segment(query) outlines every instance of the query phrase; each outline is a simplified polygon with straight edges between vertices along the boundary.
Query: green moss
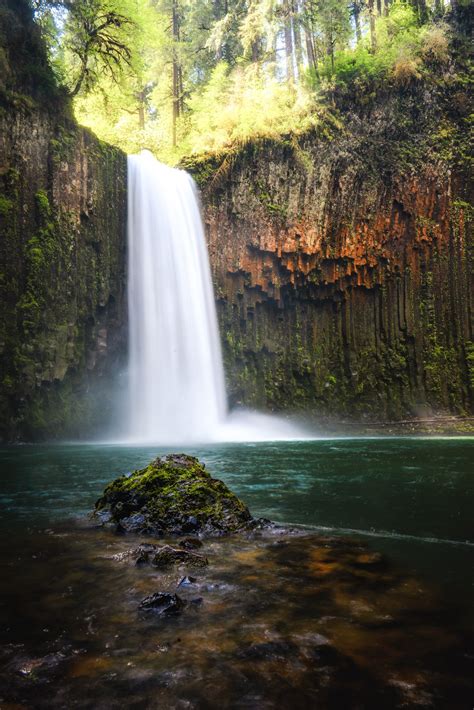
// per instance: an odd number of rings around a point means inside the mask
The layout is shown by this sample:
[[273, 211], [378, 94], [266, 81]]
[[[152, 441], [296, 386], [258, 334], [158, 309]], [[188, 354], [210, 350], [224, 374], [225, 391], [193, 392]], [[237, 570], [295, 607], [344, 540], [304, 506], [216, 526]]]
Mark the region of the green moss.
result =
[[33, 309], [38, 310], [40, 306], [34, 295], [30, 292], [26, 292], [21, 298], [18, 303], [17, 306], [20, 310], [25, 311], [29, 311]]
[[468, 368], [469, 376], [469, 380], [470, 386], [474, 394], [474, 342], [468, 341], [465, 345], [466, 356], [466, 360]]
[[461, 385], [459, 368], [457, 360], [457, 353], [454, 348], [445, 346], [441, 344], [431, 337], [425, 352], [425, 357], [424, 364], [426, 387], [428, 392], [431, 396], [436, 404], [442, 406], [449, 403], [450, 408], [458, 411], [462, 411], [462, 404], [460, 400]]
[[48, 196], [46, 190], [38, 190], [35, 195], [35, 201], [41, 218], [45, 219], [49, 217], [51, 213], [51, 209]]
[[277, 202], [270, 194], [267, 190], [266, 185], [261, 180], [256, 180], [253, 189], [254, 193], [261, 204], [271, 213], [286, 219], [288, 211], [288, 207]]
[[208, 184], [212, 182], [215, 188], [218, 183], [227, 173], [231, 166], [230, 154], [210, 153], [196, 156], [192, 156], [184, 158], [178, 167], [179, 167], [191, 173], [198, 186], [202, 189]]
[[415, 221], [416, 226], [420, 229], [424, 229], [429, 236], [435, 238], [439, 232], [440, 226], [437, 222], [422, 215], [417, 215]]
[[9, 91], [4, 92], [4, 98], [7, 103], [15, 109], [30, 111], [37, 108], [38, 104], [31, 96], [17, 92], [18, 91], [7, 90]]
[[14, 391], [15, 383], [14, 379], [11, 376], [7, 375], [2, 379], [2, 384], [3, 388], [7, 391]]
[[0, 216], [7, 216], [10, 212], [12, 209], [14, 205], [12, 200], [2, 195], [0, 195]]
[[302, 170], [308, 174], [312, 174], [314, 167], [314, 160], [312, 154], [308, 151], [301, 147], [301, 146], [296, 135], [291, 138], [291, 145], [293, 149], [295, 160]]
[[452, 203], [453, 209], [457, 212], [462, 211], [467, 219], [471, 219], [474, 218], [474, 206], [470, 203], [464, 200], [459, 199], [455, 199]]
[[206, 526], [227, 531], [239, 528], [251, 518], [247, 508], [221, 481], [212, 478], [201, 463], [195, 457], [179, 454], [152, 461], [148, 466], [129, 475], [117, 479], [107, 486], [102, 497], [96, 502], [96, 511], [110, 509], [115, 521], [125, 524], [128, 517], [139, 512], [146, 520], [146, 526], [151, 529], [167, 529], [184, 527], [191, 517], [194, 527], [202, 529]]
[[60, 125], [57, 130], [56, 136], [50, 140], [50, 150], [52, 159], [54, 163], [58, 163], [65, 162], [70, 156], [77, 142], [77, 131], [71, 129], [66, 125]]

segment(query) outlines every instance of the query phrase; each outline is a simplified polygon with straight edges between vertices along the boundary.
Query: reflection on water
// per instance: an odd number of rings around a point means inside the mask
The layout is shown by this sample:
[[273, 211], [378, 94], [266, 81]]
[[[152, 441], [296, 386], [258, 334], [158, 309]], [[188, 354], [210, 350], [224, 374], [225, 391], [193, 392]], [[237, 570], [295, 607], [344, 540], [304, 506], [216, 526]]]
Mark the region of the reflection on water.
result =
[[[122, 555], [141, 541], [78, 525], [77, 518], [90, 509], [108, 479], [147, 463], [158, 450], [92, 446], [8, 448], [2, 451], [0, 545], [3, 573], [0, 578], [0, 708], [8, 708], [375, 708], [417, 707], [468, 708], [472, 705], [472, 653], [466, 611], [472, 588], [472, 441], [352, 440], [216, 447], [198, 451], [212, 473], [224, 479], [249, 505], [253, 513], [285, 521], [325, 528], [325, 536], [318, 532], [206, 541], [203, 550], [210, 563], [206, 569], [171, 568], [163, 572], [149, 565], [137, 566], [132, 556]], [[188, 603], [178, 616], [163, 617], [139, 613], [138, 606], [143, 597], [158, 591], [176, 593]], [[197, 579], [190, 585], [177, 586], [185, 574]], [[347, 537], [343, 530], [359, 530]]]

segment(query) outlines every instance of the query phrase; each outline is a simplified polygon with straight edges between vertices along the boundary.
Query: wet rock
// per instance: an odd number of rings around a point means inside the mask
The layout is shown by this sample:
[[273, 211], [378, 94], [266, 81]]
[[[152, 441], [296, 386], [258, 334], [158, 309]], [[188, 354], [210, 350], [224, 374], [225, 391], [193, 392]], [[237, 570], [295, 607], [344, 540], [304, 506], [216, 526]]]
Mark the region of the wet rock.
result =
[[134, 550], [132, 551], [132, 555], [135, 559], [135, 565], [139, 566], [151, 563], [150, 562], [150, 557], [156, 553], [158, 546], [153, 544], [146, 543], [140, 545]]
[[208, 565], [208, 560], [203, 556], [186, 550], [174, 548], [168, 545], [167, 545], [158, 549], [158, 550], [151, 560], [151, 562], [155, 567], [164, 568], [177, 564], [184, 564], [191, 567], [200, 568], [204, 567]]
[[139, 566], [150, 563], [151, 558], [160, 547], [157, 545], [148, 543], [144, 543], [136, 547], [127, 549], [112, 556], [112, 559], [118, 562], [135, 561], [135, 564]]
[[269, 660], [284, 659], [290, 656], [298, 653], [298, 647], [294, 643], [286, 641], [272, 641], [252, 645], [238, 653], [239, 657], [244, 659], [261, 660]]
[[188, 537], [185, 538], [185, 539], [179, 542], [179, 547], [190, 550], [197, 549], [199, 549], [203, 544], [198, 538]]
[[188, 518], [182, 525], [182, 531], [185, 532], [192, 532], [199, 529], [199, 525], [197, 517], [194, 515], [192, 515], [188, 517]]
[[144, 598], [140, 603], [139, 609], [144, 612], [151, 612], [160, 615], [164, 615], [166, 616], [179, 614], [185, 606], [186, 602], [180, 598], [177, 594], [173, 594], [161, 592], [157, 592]]
[[192, 608], [196, 608], [200, 607], [203, 603], [204, 600], [203, 597], [197, 597], [190, 600], [189, 603]]
[[177, 588], [184, 587], [188, 587], [194, 585], [197, 581], [198, 580], [194, 577], [190, 576], [184, 576], [180, 581], [177, 586]]
[[135, 563], [138, 566], [149, 564], [149, 554], [147, 553], [142, 553], [136, 558]]
[[[191, 532], [203, 535], [222, 535], [246, 529], [254, 523], [248, 509], [228, 488], [224, 483], [211, 477], [203, 465], [196, 458], [182, 454], [176, 454], [153, 460], [147, 467], [116, 479], [106, 487], [103, 494], [96, 504], [93, 519], [100, 524], [115, 524], [121, 532], [160, 535], [166, 534], [181, 535]], [[194, 543], [188, 542], [188, 550]]]
[[21, 657], [14, 660], [10, 667], [18, 675], [24, 678], [46, 679], [52, 677], [61, 672], [61, 668], [64, 662], [68, 660], [70, 656], [70, 648], [66, 648], [55, 653], [51, 653], [39, 658], [31, 658]]
[[97, 512], [96, 522], [100, 525], [106, 525], [111, 522], [113, 522], [112, 519], [112, 515], [110, 511], [108, 510], [103, 510]]
[[146, 532], [147, 527], [146, 523], [146, 519], [144, 515], [140, 513], [135, 514], [127, 517], [122, 517], [120, 520], [120, 524], [125, 532], [133, 532], [139, 530], [143, 533]]

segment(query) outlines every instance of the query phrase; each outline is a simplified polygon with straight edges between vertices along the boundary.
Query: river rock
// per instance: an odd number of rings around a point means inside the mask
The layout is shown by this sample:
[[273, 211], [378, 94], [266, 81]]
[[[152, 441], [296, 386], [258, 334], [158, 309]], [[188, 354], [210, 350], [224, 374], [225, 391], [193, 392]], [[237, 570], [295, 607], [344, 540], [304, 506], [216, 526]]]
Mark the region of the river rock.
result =
[[177, 564], [183, 564], [192, 567], [200, 568], [208, 565], [208, 561], [206, 557], [183, 549], [176, 549], [168, 545], [167, 545], [158, 549], [158, 550], [151, 560], [152, 565], [159, 568], [165, 568]]
[[144, 612], [150, 612], [161, 615], [166, 615], [166, 616], [179, 614], [187, 603], [176, 594], [172, 594], [163, 592], [157, 592], [146, 597], [142, 600], [139, 606], [139, 609]]
[[93, 515], [98, 524], [113, 524], [122, 531], [158, 535], [186, 535], [190, 533], [205, 535], [218, 535], [232, 533], [252, 526], [255, 522], [244, 504], [222, 481], [212, 478], [197, 458], [183, 454], [175, 454], [153, 460], [148, 466], [116, 479], [107, 486], [96, 504]]
[[179, 547], [184, 548], [182, 549], [192, 550], [197, 549], [201, 547], [203, 543], [197, 538], [186, 537], [185, 539], [179, 542]]

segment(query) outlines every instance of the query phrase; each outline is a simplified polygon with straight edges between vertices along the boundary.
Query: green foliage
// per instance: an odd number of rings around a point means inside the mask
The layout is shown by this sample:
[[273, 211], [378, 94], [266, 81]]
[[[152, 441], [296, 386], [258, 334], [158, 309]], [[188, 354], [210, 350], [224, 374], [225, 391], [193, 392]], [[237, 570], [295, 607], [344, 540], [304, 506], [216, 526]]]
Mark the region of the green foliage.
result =
[[469, 373], [469, 379], [470, 387], [474, 393], [474, 342], [469, 341], [465, 343], [466, 355], [466, 359], [468, 367]]
[[335, 85], [345, 86], [353, 91], [363, 90], [369, 85], [383, 81], [392, 81], [402, 86], [420, 78], [424, 60], [429, 61], [435, 58], [439, 61], [445, 61], [447, 57], [448, 37], [447, 26], [442, 23], [420, 28], [415, 10], [409, 5], [398, 1], [391, 6], [390, 13], [385, 17], [379, 17], [375, 25], [376, 41], [376, 51], [372, 49], [367, 36], [353, 48], [346, 48], [337, 53], [333, 66], [327, 58], [320, 72], [320, 78]]
[[[257, 65], [239, 66], [232, 70], [222, 61], [213, 71], [210, 79], [200, 92], [197, 92], [190, 102], [191, 113], [186, 141], [187, 153], [198, 153], [217, 150], [259, 136], [276, 136], [295, 130], [301, 131], [306, 130], [317, 123], [316, 105], [310, 93], [303, 86], [292, 89], [273, 78], [268, 78]], [[216, 105], [220, 106], [218, 112], [211, 110]]]
[[[360, 1], [348, 4], [340, 0], [312, 0], [293, 2], [286, 0], [230, 0], [225, 3], [212, 0], [110, 0], [83, 0], [74, 4], [65, 0], [39, 0], [43, 7], [50, 7], [48, 24], [52, 61], [62, 66], [62, 77], [78, 95], [75, 102], [76, 117], [105, 140], [133, 153], [147, 147], [166, 162], [176, 162], [186, 155], [220, 151], [258, 136], [279, 136], [290, 132], [297, 133], [319, 124], [336, 92], [362, 96], [387, 83], [404, 88], [424, 77], [437, 77], [450, 58], [450, 32], [439, 3], [432, 9], [402, 0], [380, 4], [380, 14]], [[63, 6], [62, 27], [51, 8]], [[107, 32], [111, 45], [99, 41], [96, 32]], [[107, 28], [99, 31], [97, 22], [107, 16]]]

